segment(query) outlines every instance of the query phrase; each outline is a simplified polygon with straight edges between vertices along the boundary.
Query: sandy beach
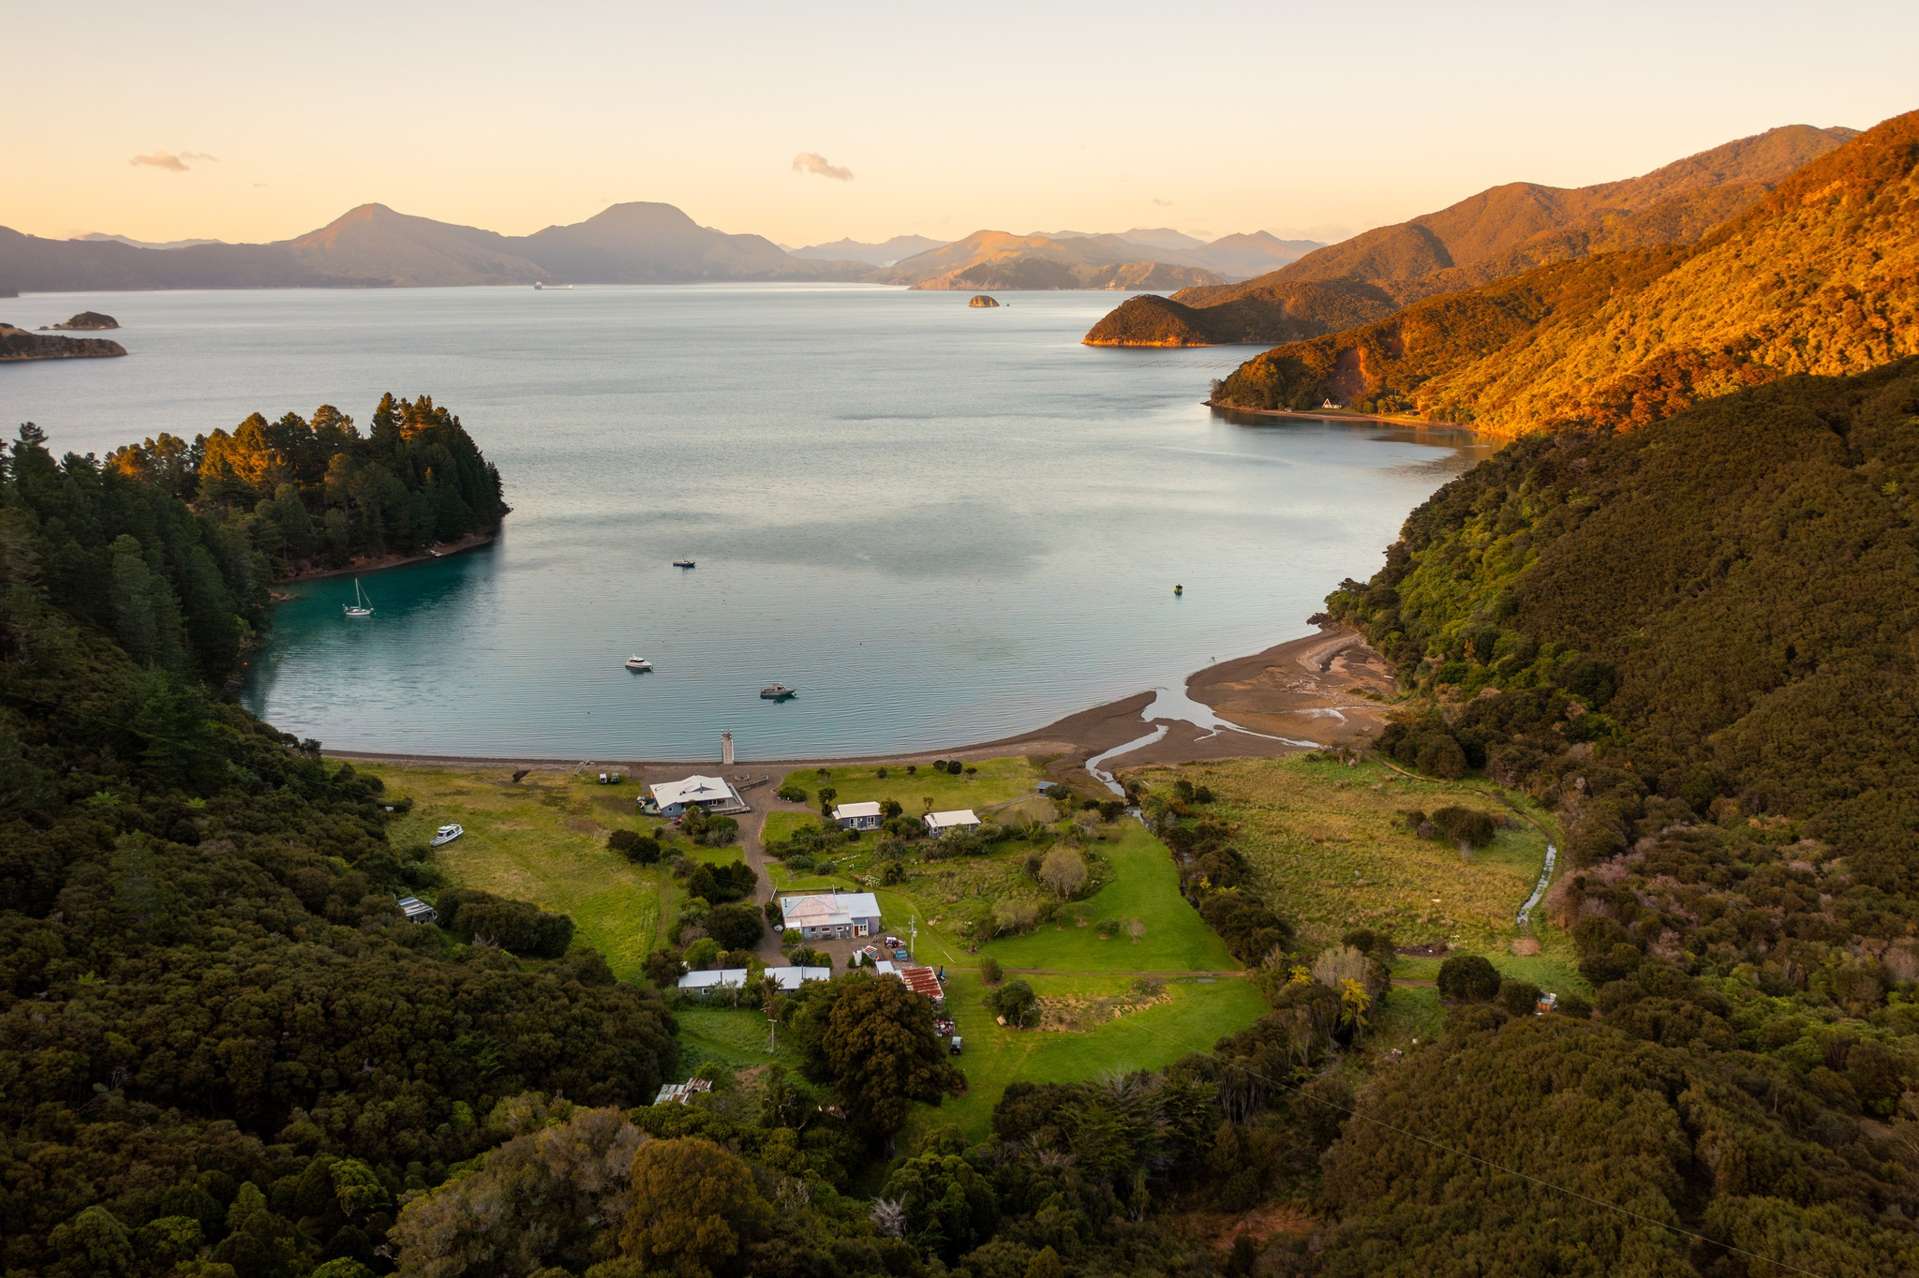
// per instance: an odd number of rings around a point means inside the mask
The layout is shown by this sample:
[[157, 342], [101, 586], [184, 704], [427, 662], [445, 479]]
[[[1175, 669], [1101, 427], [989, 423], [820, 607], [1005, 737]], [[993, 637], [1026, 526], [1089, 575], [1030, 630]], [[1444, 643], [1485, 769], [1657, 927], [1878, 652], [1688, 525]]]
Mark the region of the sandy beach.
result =
[[[924, 762], [939, 758], [980, 758], [1019, 752], [1039, 760], [1048, 775], [1064, 783], [1085, 783], [1087, 760], [1165, 726], [1165, 736], [1107, 760], [1107, 768], [1243, 757], [1271, 757], [1307, 748], [1353, 746], [1370, 739], [1385, 722], [1384, 702], [1393, 695], [1393, 679], [1383, 659], [1352, 629], [1342, 626], [1323, 629], [1244, 657], [1216, 663], [1187, 677], [1186, 693], [1231, 723], [1211, 730], [1186, 720], [1141, 717], [1157, 696], [1151, 690], [1083, 710], [1026, 733], [968, 745], [914, 752], [871, 755], [738, 760], [729, 770], [736, 780], [776, 776], [800, 768], [862, 762]], [[658, 780], [713, 761], [436, 755], [328, 750], [329, 758], [428, 766], [620, 769], [637, 781]]]

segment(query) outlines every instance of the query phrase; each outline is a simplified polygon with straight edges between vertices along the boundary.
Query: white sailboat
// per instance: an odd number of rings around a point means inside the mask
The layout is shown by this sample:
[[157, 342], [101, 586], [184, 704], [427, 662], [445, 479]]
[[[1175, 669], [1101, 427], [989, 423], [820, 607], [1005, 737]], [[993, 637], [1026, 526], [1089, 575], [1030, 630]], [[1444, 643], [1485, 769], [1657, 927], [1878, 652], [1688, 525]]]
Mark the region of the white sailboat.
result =
[[343, 606], [343, 610], [346, 617], [356, 619], [371, 617], [374, 611], [370, 601], [364, 594], [358, 578], [355, 577], [355, 603]]

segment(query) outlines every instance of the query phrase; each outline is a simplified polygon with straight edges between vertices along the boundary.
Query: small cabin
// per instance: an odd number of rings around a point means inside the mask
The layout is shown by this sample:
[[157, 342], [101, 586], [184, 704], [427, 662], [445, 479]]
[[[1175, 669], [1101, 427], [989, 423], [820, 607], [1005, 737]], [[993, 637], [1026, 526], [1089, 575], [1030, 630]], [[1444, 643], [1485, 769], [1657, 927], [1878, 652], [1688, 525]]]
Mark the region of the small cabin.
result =
[[837, 805], [832, 809], [831, 817], [840, 828], [850, 830], [878, 830], [882, 819], [881, 804], [876, 801]]
[[972, 809], [928, 812], [923, 819], [926, 830], [931, 837], [939, 838], [955, 830], [978, 830], [983, 823]]

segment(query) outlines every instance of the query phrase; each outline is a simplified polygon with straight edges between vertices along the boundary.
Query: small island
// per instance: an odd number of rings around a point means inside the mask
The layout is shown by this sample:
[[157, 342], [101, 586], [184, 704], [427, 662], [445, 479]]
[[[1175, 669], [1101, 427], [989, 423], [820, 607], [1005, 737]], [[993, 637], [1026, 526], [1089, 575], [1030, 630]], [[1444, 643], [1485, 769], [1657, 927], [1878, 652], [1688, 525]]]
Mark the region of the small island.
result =
[[123, 357], [128, 352], [117, 342], [106, 339], [44, 336], [0, 321], [0, 363], [42, 359]]
[[968, 306], [974, 308], [996, 308], [1001, 305], [995, 298], [987, 294], [977, 294], [969, 299]]
[[103, 313], [91, 311], [81, 311], [62, 323], [46, 326], [55, 331], [104, 331], [116, 329], [120, 326], [115, 318]]

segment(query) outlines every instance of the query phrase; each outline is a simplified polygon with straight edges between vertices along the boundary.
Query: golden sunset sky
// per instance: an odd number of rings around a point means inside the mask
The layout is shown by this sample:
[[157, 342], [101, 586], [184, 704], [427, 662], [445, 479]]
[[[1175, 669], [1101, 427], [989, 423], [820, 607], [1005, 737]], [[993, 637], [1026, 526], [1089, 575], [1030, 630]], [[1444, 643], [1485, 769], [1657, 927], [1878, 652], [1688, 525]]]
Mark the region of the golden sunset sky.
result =
[[0, 76], [11, 110], [0, 144], [0, 225], [52, 237], [102, 230], [147, 239], [271, 240], [301, 234], [364, 202], [515, 234], [583, 218], [620, 199], [674, 202], [702, 223], [797, 244], [829, 239], [1167, 225], [1215, 234], [1260, 228], [1327, 239], [1436, 208], [1503, 180], [1575, 185], [1634, 175], [1691, 152], [1784, 123], [1866, 126], [1919, 104], [1918, 4], [1134, 4], [368, 4], [31, 4], [0, 0]]

